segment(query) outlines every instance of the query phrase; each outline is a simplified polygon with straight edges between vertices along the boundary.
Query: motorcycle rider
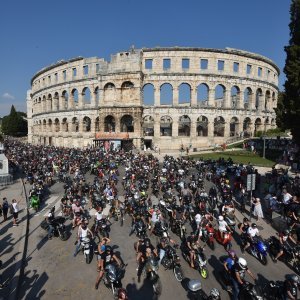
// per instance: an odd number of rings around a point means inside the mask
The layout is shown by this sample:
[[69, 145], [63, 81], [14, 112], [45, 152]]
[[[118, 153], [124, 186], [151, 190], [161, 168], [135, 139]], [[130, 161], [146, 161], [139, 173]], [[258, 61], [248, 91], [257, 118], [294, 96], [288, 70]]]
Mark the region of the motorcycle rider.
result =
[[218, 218], [218, 231], [219, 229], [221, 239], [223, 240], [224, 236], [224, 232], [228, 232], [227, 231], [231, 232], [231, 230], [227, 223], [224, 219], [224, 217], [220, 215]]
[[159, 264], [160, 264], [164, 256], [165, 256], [166, 250], [170, 243], [173, 243], [171, 244], [176, 245], [176, 242], [170, 238], [168, 237], [164, 237], [160, 239], [160, 243], [158, 243], [157, 248], [159, 255]]
[[85, 221], [84, 219], [79, 226], [77, 236], [76, 248], [73, 256], [75, 257], [77, 254], [81, 246], [81, 240], [89, 236], [92, 238], [94, 237], [92, 231], [88, 228], [86, 219]]
[[121, 262], [117, 256], [113, 253], [112, 248], [111, 246], [103, 246], [101, 247], [105, 247], [105, 251], [104, 251], [100, 254], [99, 267], [100, 270], [97, 277], [95, 285], [95, 289], [98, 289], [99, 284], [104, 274], [104, 271], [106, 266], [115, 262], [116, 262], [119, 268], [121, 266]]
[[80, 204], [79, 200], [76, 200], [75, 203], [72, 204], [72, 209], [74, 216], [72, 224], [72, 228], [73, 230], [76, 226], [76, 223], [78, 219], [79, 216], [84, 213], [84, 209], [83, 208]]
[[284, 283], [284, 299], [287, 300], [297, 300], [298, 288], [299, 282], [300, 284], [299, 277], [296, 275], [290, 275], [292, 276], [288, 276]]
[[[226, 282], [230, 277], [231, 270], [235, 263], [237, 263], [238, 259], [237, 255], [236, 255], [235, 251], [231, 250], [228, 251], [228, 256], [224, 263], [223, 263], [225, 271], [226, 271]], [[230, 288], [231, 287], [227, 286], [227, 290], [230, 290]]]
[[247, 236], [246, 240], [247, 242], [245, 246], [243, 247], [242, 248], [243, 253], [245, 251], [252, 245], [255, 240], [259, 235], [259, 231], [256, 224], [254, 223], [253, 222], [249, 228], [248, 228], [247, 232]]
[[195, 233], [196, 232], [191, 232], [190, 236], [187, 237], [185, 245], [188, 248], [186, 248], [189, 253], [190, 257], [190, 264], [191, 268], [194, 268], [195, 255], [195, 251], [194, 248], [199, 246], [199, 243], [198, 238]]
[[247, 265], [247, 261], [243, 258], [239, 258], [237, 262], [232, 266], [231, 271], [231, 281], [233, 289], [233, 300], [237, 300], [239, 299], [239, 295], [240, 289], [243, 285], [244, 284], [245, 272], [246, 272], [251, 276], [253, 280], [255, 280], [255, 276], [252, 273], [248, 268]]
[[294, 244], [298, 244], [297, 243], [292, 236], [289, 230], [287, 229], [280, 234], [279, 235], [279, 239], [280, 245], [278, 250], [279, 250], [278, 254], [276, 256], [273, 261], [276, 262], [277, 262], [278, 258], [282, 256], [284, 252], [285, 248], [286, 249], [292, 248], [291, 247], [288, 242], [289, 240], [293, 242]]
[[52, 239], [52, 235], [54, 230], [53, 223], [55, 217], [54, 216], [54, 212], [55, 208], [51, 208], [46, 218], [47, 223], [49, 227], [48, 228], [48, 239], [50, 240]]

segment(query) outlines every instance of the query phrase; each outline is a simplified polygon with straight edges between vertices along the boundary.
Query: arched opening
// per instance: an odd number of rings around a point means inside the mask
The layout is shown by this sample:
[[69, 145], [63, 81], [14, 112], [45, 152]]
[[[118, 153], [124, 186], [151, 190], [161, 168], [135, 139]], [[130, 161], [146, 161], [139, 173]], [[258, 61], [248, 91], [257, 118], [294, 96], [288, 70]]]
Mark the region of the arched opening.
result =
[[191, 126], [191, 119], [186, 115], [184, 115], [179, 117], [178, 128], [178, 136], [190, 136]]
[[269, 130], [271, 126], [269, 117], [268, 116], [265, 120], [264, 127], [264, 131], [265, 131]]
[[63, 91], [62, 94], [62, 101], [63, 105], [62, 109], [68, 109], [69, 96], [67, 91]]
[[72, 132], [79, 132], [79, 122], [77, 118], [75, 116], [72, 120]]
[[91, 130], [91, 119], [89, 117], [85, 116], [83, 119], [83, 131], [86, 132], [90, 132]]
[[197, 136], [208, 136], [208, 118], [204, 116], [201, 116], [197, 118]]
[[91, 93], [89, 88], [87, 87], [85, 87], [82, 91], [83, 103], [88, 105], [91, 104]]
[[43, 132], [46, 132], [47, 130], [47, 126], [46, 128], [47, 122], [44, 118], [43, 123]]
[[209, 89], [208, 85], [204, 83], [198, 85], [197, 90], [197, 105], [200, 106], [206, 106], [208, 105]]
[[252, 125], [251, 120], [249, 117], [247, 117], [244, 119], [243, 126], [243, 131], [244, 137], [247, 137], [245, 138], [252, 136], [251, 123]]
[[190, 85], [186, 83], [181, 83], [179, 87], [179, 97], [178, 102], [179, 104], [190, 105], [191, 103], [191, 87]]
[[109, 82], [110, 83], [106, 83], [104, 87], [104, 96], [103, 94], [104, 101], [108, 102], [109, 101], [115, 101], [115, 96], [116, 98], [115, 91], [115, 85], [113, 83]]
[[214, 136], [219, 137], [224, 137], [225, 131], [225, 121], [223, 117], [219, 116], [214, 119]]
[[95, 128], [96, 132], [100, 131], [100, 119], [98, 116], [95, 121]]
[[276, 108], [276, 96], [274, 91], [272, 94], [272, 109]]
[[151, 116], [145, 116], [143, 119], [143, 132], [144, 136], [154, 136], [154, 118]]
[[48, 119], [48, 131], [51, 132], [52, 132], [52, 120], [50, 119]]
[[52, 95], [50, 94], [48, 94], [47, 103], [47, 111], [52, 111], [53, 109]]
[[121, 128], [121, 132], [134, 132], [134, 121], [132, 116], [130, 115], [125, 115], [121, 118], [120, 122]]
[[263, 131], [262, 124], [262, 122], [260, 118], [257, 118], [255, 121], [255, 128], [254, 132], [255, 134], [260, 131]]
[[274, 129], [276, 127], [276, 123], [275, 119], [271, 119], [271, 129]]
[[173, 88], [171, 84], [167, 83], [166, 83], [162, 85], [161, 84], [160, 91], [160, 105], [172, 105], [173, 103]]
[[57, 92], [55, 92], [54, 97], [54, 109], [55, 111], [59, 111], [60, 107], [59, 98], [59, 93]]
[[265, 103], [264, 108], [265, 110], [269, 110], [269, 109], [271, 106], [271, 94], [269, 90], [267, 90], [265, 96]]
[[97, 86], [94, 91], [95, 103], [96, 107], [99, 107], [100, 105], [100, 90]]
[[42, 112], [45, 112], [47, 109], [47, 103], [46, 96], [43, 96], [42, 103]]
[[121, 88], [122, 99], [126, 101], [127, 101], [131, 100], [133, 96], [133, 92], [134, 84], [130, 81], [126, 81], [122, 83]]
[[60, 130], [60, 122], [58, 118], [56, 118], [54, 122], [54, 124], [55, 132], [59, 132]]
[[113, 116], [109, 115], [110, 116], [106, 116], [104, 120], [104, 131], [107, 132], [115, 132], [115, 118]]
[[251, 89], [252, 88], [247, 87], [244, 91], [244, 108], [247, 109], [251, 109], [251, 104], [253, 100], [252, 101], [253, 93]]
[[215, 107], [221, 107], [223, 106], [223, 102], [225, 98], [225, 94], [226, 90], [225, 86], [224, 86], [220, 84], [215, 87]]
[[62, 128], [63, 132], [68, 132], [68, 123], [67, 118], [64, 118], [62, 121]]
[[154, 98], [154, 86], [151, 84], [145, 84], [143, 87], [142, 93], [143, 97], [143, 104], [147, 106], [154, 106], [155, 101]]
[[172, 122], [173, 122], [171, 117], [167, 116], [162, 116], [160, 120], [160, 135], [163, 136], [172, 136]]
[[238, 107], [238, 103], [240, 99], [240, 91], [239, 87], [235, 86], [234, 85], [231, 89], [231, 106], [232, 108], [236, 108]]
[[263, 94], [261, 89], [259, 87], [256, 92], [255, 107], [257, 109], [259, 109], [262, 105], [262, 103], [260, 103], [264, 100], [262, 100]]
[[78, 93], [77, 89], [73, 89], [71, 93], [72, 100], [74, 104], [75, 107], [78, 107]]
[[240, 134], [239, 127], [239, 121], [237, 117], [232, 117], [230, 121], [230, 136], [238, 136]]

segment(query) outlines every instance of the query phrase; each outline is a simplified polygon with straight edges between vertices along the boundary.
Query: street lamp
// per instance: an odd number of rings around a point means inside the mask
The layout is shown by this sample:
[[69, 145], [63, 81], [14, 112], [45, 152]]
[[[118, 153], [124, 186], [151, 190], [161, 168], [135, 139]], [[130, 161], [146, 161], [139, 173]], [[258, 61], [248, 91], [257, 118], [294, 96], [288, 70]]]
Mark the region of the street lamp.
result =
[[265, 142], [266, 138], [267, 137], [263, 136], [263, 157], [265, 160]]

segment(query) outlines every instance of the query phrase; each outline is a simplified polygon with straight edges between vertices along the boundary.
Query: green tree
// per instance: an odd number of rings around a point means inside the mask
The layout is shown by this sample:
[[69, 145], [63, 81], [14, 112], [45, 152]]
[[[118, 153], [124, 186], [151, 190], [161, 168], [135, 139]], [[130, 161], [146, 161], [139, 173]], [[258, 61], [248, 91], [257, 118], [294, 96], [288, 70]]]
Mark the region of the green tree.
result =
[[283, 94], [282, 102], [277, 109], [277, 124], [284, 129], [290, 129], [294, 139], [297, 144], [300, 145], [300, 121], [299, 123], [300, 115], [300, 0], [292, 0], [290, 10], [290, 22], [289, 26], [290, 30], [290, 36], [289, 45], [284, 48], [287, 56], [284, 71], [286, 75], [286, 81], [284, 85], [285, 91]]
[[16, 136], [22, 136], [27, 134], [27, 121], [23, 117], [27, 115], [22, 112], [16, 112], [15, 107], [12, 105], [10, 113], [8, 116], [3, 117], [2, 124], [2, 131], [5, 135]]

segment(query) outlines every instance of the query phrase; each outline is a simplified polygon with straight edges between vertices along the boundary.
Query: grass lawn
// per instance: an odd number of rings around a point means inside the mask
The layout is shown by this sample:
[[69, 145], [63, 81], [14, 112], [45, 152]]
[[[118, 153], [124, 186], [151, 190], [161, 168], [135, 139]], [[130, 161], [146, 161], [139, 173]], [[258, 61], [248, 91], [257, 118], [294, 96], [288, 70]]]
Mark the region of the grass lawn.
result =
[[249, 162], [253, 165], [256, 166], [271, 167], [275, 165], [276, 163], [275, 161], [263, 158], [257, 154], [252, 153], [248, 151], [229, 151], [227, 152], [221, 152], [215, 153], [217, 152], [199, 154], [195, 155], [191, 155], [188, 157], [195, 159], [199, 158], [208, 159], [212, 159], [216, 160], [222, 157], [222, 158], [227, 159], [231, 157], [234, 163], [239, 163], [248, 164]]

